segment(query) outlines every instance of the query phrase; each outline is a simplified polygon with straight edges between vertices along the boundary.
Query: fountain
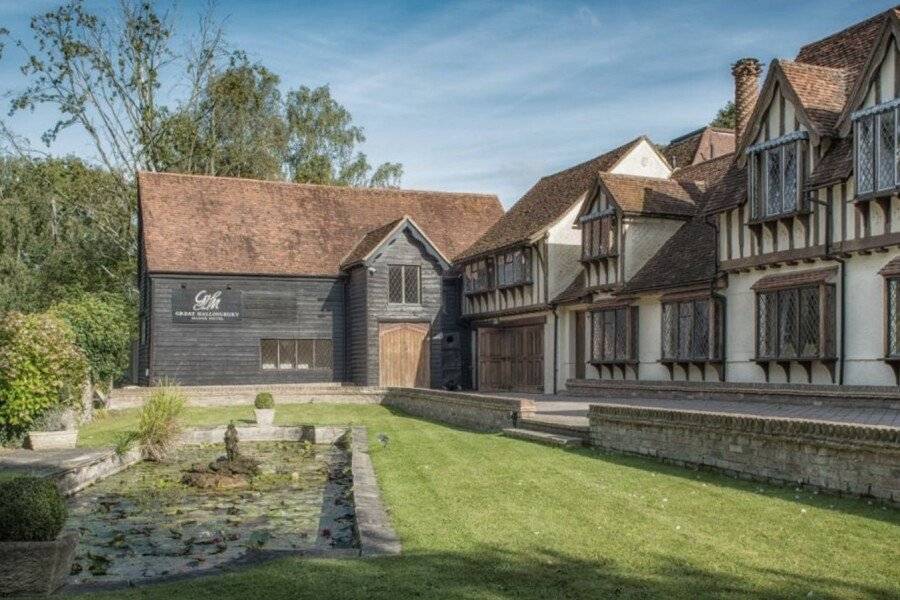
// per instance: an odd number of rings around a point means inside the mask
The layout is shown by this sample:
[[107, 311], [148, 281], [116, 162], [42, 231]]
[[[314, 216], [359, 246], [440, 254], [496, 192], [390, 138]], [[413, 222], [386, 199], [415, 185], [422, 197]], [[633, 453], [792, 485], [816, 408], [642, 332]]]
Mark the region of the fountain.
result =
[[248, 487], [252, 478], [260, 473], [259, 462], [252, 458], [240, 454], [238, 447], [238, 432], [232, 421], [227, 427], [224, 437], [226, 455], [220, 457], [206, 465], [198, 464], [191, 467], [182, 477], [182, 483], [194, 487], [202, 489], [239, 489]]

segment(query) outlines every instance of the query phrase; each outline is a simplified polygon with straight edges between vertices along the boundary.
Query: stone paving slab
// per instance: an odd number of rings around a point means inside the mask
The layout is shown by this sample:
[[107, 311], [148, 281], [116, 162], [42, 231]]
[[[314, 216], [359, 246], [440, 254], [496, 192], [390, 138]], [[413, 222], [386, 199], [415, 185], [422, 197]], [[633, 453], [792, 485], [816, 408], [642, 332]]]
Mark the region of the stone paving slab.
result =
[[26, 449], [0, 449], [0, 471], [11, 472], [41, 476], [47, 476], [101, 460], [111, 452], [110, 448], [93, 449], [76, 448], [72, 449], [35, 451]]
[[532, 418], [555, 423], [584, 426], [588, 424], [588, 408], [590, 404], [599, 403], [641, 407], [768, 417], [900, 428], [900, 409], [865, 407], [854, 408], [835, 406], [770, 403], [755, 401], [663, 399], [657, 398], [611, 398], [603, 396], [596, 397], [508, 393], [504, 396], [530, 399], [535, 403], [536, 413]]

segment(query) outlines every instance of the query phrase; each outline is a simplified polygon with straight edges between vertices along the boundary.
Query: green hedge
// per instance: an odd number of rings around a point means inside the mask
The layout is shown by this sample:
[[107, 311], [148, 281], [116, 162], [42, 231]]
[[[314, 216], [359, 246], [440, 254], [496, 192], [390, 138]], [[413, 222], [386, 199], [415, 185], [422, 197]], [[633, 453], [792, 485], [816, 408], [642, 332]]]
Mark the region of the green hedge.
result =
[[268, 392], [261, 392], [255, 397], [254, 405], [256, 409], [273, 409], [275, 405], [275, 402], [272, 394]]
[[67, 516], [67, 510], [64, 498], [54, 484], [48, 480], [27, 476], [0, 481], [0, 542], [25, 541], [49, 541], [55, 539], [64, 527]]
[[74, 333], [65, 322], [47, 313], [26, 315], [12, 311], [0, 323], [0, 433], [11, 435], [25, 430], [38, 417], [49, 409], [62, 405], [73, 405], [80, 401], [80, 392], [88, 372], [87, 363], [82, 352], [76, 346]]

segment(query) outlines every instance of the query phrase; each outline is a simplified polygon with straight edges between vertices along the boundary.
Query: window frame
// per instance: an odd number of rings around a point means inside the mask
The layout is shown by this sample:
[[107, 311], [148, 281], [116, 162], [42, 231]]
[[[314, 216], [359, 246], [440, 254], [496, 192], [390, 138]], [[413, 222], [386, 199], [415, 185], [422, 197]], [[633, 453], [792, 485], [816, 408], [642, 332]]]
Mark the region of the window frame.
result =
[[528, 246], [511, 249], [500, 253], [494, 256], [495, 268], [495, 281], [496, 289], [504, 289], [533, 284], [532, 250]]
[[582, 231], [582, 260], [588, 261], [614, 257], [618, 254], [617, 239], [617, 230], [616, 216], [614, 212], [607, 211], [585, 216], [581, 221]]
[[[802, 130], [788, 135], [784, 141], [775, 140], [757, 145], [756, 150], [752, 147], [748, 151], [748, 192], [751, 209], [750, 223], [757, 223], [794, 217], [807, 211], [803, 190], [806, 172], [806, 164], [808, 160], [807, 145], [808, 136]], [[770, 194], [771, 186], [769, 160], [776, 152], [778, 157], [778, 175], [779, 211], [770, 211]], [[788, 193], [787, 183], [788, 179], [788, 149], [793, 150], [793, 180], [792, 193]], [[789, 197], [793, 200], [792, 206], [785, 200]]]
[[[886, 360], [895, 361], [900, 361], [900, 311], [897, 306], [900, 301], [900, 273], [884, 274], [885, 286], [885, 300], [884, 304], [885, 308], [884, 329], [884, 356]], [[891, 337], [891, 331], [892, 325], [894, 330], [893, 343]], [[894, 294], [890, 289], [895, 286]]]
[[[629, 305], [622, 305], [594, 309], [589, 311], [590, 321], [590, 362], [595, 365], [606, 364], [624, 364], [637, 363], [638, 324], [638, 307]], [[610, 324], [613, 329], [613, 337], [610, 348], [611, 354], [604, 351], [607, 345], [607, 334]]]
[[[893, 195], [900, 187], [900, 100], [899, 98], [852, 113], [851, 118], [853, 125], [853, 176], [855, 200], [862, 201]], [[893, 181], [883, 186], [881, 179], [882, 141], [881, 128], [882, 118], [889, 114], [893, 120]], [[866, 163], [870, 172], [871, 186], [864, 190], [860, 185], [861, 159], [864, 155], [867, 159]], [[860, 133], [863, 125], [871, 126], [871, 147], [866, 149], [860, 147]]]
[[[834, 315], [836, 287], [834, 283], [816, 283], [805, 285], [779, 287], [755, 291], [755, 361], [760, 362], [774, 362], [828, 360], [835, 359], [835, 346], [836, 320]], [[815, 311], [816, 350], [812, 353], [805, 351], [804, 334], [804, 318], [810, 306], [804, 304], [804, 293], [815, 292]], [[789, 310], [791, 306], [782, 304], [792, 295], [796, 297], [793, 315]], [[793, 344], [793, 351], [787, 351], [786, 346]], [[795, 328], [792, 332], [785, 329], [786, 325]], [[761, 327], [765, 327], [765, 332], [763, 336]], [[784, 325], [788, 319], [791, 323]]]
[[489, 257], [484, 257], [466, 264], [464, 271], [464, 291], [467, 295], [471, 295], [483, 293], [491, 291], [495, 288], [495, 281], [494, 256]]
[[[333, 355], [334, 347], [332, 338], [259, 338], [259, 370], [266, 372], [305, 371], [333, 371]], [[311, 366], [305, 367], [299, 367], [299, 346], [300, 342], [312, 342], [313, 352], [313, 362]], [[263, 360], [263, 347], [265, 343], [274, 343], [276, 348], [274, 366], [265, 366]], [[283, 366], [281, 360], [282, 343], [292, 342], [293, 350], [293, 357], [289, 366]], [[328, 366], [324, 366], [319, 360], [320, 352], [322, 356], [328, 356]], [[320, 351], [320, 346], [327, 346], [327, 350], [323, 347]]]
[[[422, 304], [422, 288], [421, 265], [411, 264], [397, 264], [388, 264], [387, 300], [388, 304], [397, 306], [404, 305], [416, 306]], [[409, 301], [407, 298], [407, 276], [408, 270], [415, 270], [417, 281], [417, 297], [415, 301]], [[400, 295], [401, 299], [399, 302], [392, 300], [391, 287], [392, 283], [391, 274], [391, 270], [396, 268], [400, 269], [401, 276], [400, 281]]]
[[[661, 301], [661, 316], [660, 363], [683, 363], [716, 362], [721, 360], [724, 311], [724, 299], [716, 295], [704, 295], [692, 297]], [[686, 354], [682, 353], [682, 320], [681, 315], [685, 306], [690, 309], [690, 351]], [[697, 331], [698, 314], [705, 314], [705, 330]], [[701, 332], [705, 340], [705, 350], [701, 351], [697, 349]], [[672, 310], [672, 317], [667, 321], [666, 310]], [[700, 313], [697, 312], [701, 304], [705, 304]], [[672, 328], [667, 330], [667, 324]]]

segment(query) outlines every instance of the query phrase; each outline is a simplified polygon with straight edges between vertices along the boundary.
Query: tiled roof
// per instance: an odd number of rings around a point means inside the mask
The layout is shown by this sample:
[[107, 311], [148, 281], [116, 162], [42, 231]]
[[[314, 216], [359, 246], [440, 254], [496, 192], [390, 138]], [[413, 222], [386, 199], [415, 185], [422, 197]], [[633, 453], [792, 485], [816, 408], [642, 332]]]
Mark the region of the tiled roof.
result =
[[729, 153], [716, 158], [685, 167], [677, 169], [672, 173], [671, 178], [680, 181], [704, 182], [708, 185], [721, 179], [734, 159], [733, 153]]
[[704, 210], [708, 213], [720, 212], [740, 205], [747, 199], [747, 182], [746, 167], [739, 167], [735, 156], [733, 156], [720, 180], [707, 186], [707, 192], [704, 197]]
[[763, 277], [756, 281], [751, 287], [752, 291], [771, 290], [808, 285], [813, 285], [828, 282], [837, 272], [837, 267], [827, 267], [823, 268], [768, 275]]
[[570, 302], [574, 302], [580, 300], [589, 293], [586, 286], [586, 279], [584, 270], [582, 269], [566, 289], [557, 295], [552, 301], [556, 304], [560, 304]]
[[795, 61], [807, 64], [848, 70], [851, 77], [855, 79], [867, 60], [873, 45], [877, 40], [880, 29], [885, 20], [892, 12], [896, 12], [897, 8], [893, 8], [824, 38], [806, 45], [801, 48], [796, 57]]
[[325, 186], [244, 179], [143, 172], [138, 174], [138, 180], [143, 239], [148, 271], [153, 272], [337, 276], [342, 261], [372, 231], [409, 214], [442, 254], [452, 259], [485, 232], [503, 213], [497, 197], [489, 195]]
[[341, 268], [345, 268], [361, 261], [381, 243], [405, 218], [396, 219], [389, 222], [366, 233], [341, 263]]
[[621, 291], [623, 294], [680, 287], [712, 280], [716, 273], [716, 239], [715, 228], [700, 217], [683, 225], [667, 240], [659, 250], [625, 285]]
[[646, 214], [678, 216], [693, 216], [697, 211], [697, 202], [702, 194], [702, 183], [607, 173], [599, 173], [599, 179], [614, 201], [623, 212]]
[[673, 168], [682, 168], [726, 154], [734, 151], [735, 144], [734, 131], [729, 129], [707, 126], [675, 139], [664, 149], [663, 153]]
[[853, 167], [853, 143], [852, 136], [835, 140], [835, 142], [828, 150], [816, 166], [809, 179], [807, 185], [808, 189], [816, 189], [837, 183], [846, 180], [851, 176]]
[[777, 63], [799, 99], [804, 111], [809, 118], [817, 132], [824, 135], [831, 135], [845, 104], [852, 81], [848, 70], [813, 65], [778, 59]]
[[542, 178], [507, 212], [479, 239], [461, 254], [456, 260], [471, 258], [523, 242], [546, 227], [551, 225], [568, 211], [579, 197], [595, 184], [597, 173], [611, 168], [644, 138], [639, 137], [613, 150], [573, 167]]

